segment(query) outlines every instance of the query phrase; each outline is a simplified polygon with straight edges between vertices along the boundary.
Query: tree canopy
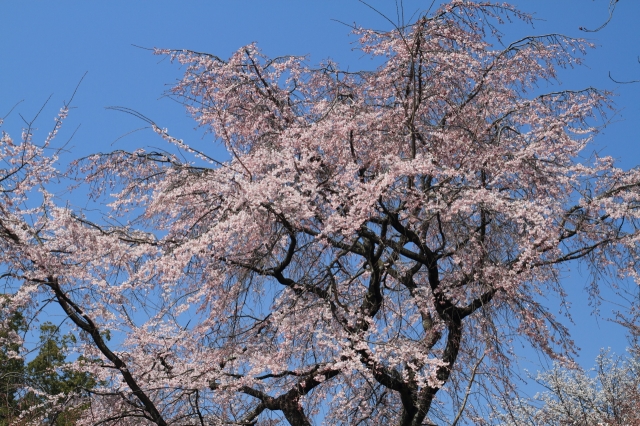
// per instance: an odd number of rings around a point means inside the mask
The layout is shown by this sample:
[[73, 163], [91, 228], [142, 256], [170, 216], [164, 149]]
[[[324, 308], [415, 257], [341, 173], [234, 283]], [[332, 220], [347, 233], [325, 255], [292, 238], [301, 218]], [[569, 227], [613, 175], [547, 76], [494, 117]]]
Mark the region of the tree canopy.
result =
[[[81, 412], [88, 407], [85, 397], [89, 389], [95, 387], [95, 380], [88, 374], [70, 369], [67, 357], [70, 351], [70, 346], [75, 343], [75, 337], [71, 334], [61, 335], [59, 328], [48, 321], [39, 326], [39, 338], [36, 355], [29, 361], [25, 363], [23, 353], [26, 349], [22, 341], [28, 329], [27, 321], [20, 311], [14, 311], [4, 306], [5, 310], [10, 313], [7, 318], [2, 318], [4, 322], [1, 335], [0, 356], [0, 426], [35, 424], [44, 420], [47, 424], [59, 426], [69, 426], [74, 425]], [[75, 408], [67, 408], [69, 401], [75, 401]], [[84, 399], [85, 404], [77, 403]]]
[[[611, 157], [583, 157], [610, 105], [609, 94], [593, 88], [542, 92], [562, 68], [579, 65], [589, 43], [553, 33], [504, 42], [497, 25], [504, 20], [530, 20], [529, 16], [508, 5], [454, 0], [406, 25], [384, 32], [355, 27], [362, 52], [382, 60], [376, 71], [349, 72], [330, 60], [311, 67], [301, 56], [266, 57], [254, 43], [241, 48], [228, 59], [188, 50], [155, 50], [185, 66], [184, 76], [171, 92], [228, 151], [231, 160], [220, 160], [172, 136], [169, 131], [133, 110], [121, 109], [146, 121], [160, 137], [193, 156], [189, 159], [167, 151], [121, 150], [78, 159], [67, 172], [57, 171], [53, 141], [71, 106], [65, 105], [45, 141], [37, 144], [30, 126], [17, 141], [4, 132], [0, 144], [0, 262], [13, 309], [35, 316], [43, 300], [54, 301], [78, 334], [78, 359], [68, 365], [68, 377], [93, 378], [87, 398], [67, 398], [54, 403], [78, 412], [77, 424], [237, 425], [384, 424], [415, 426], [426, 424], [491, 424], [516, 390], [510, 373], [515, 359], [514, 342], [520, 338], [548, 357], [568, 362], [575, 350], [568, 331], [539, 297], [551, 293], [564, 297], [560, 276], [568, 262], [581, 260], [598, 270], [637, 279], [640, 171], [618, 169]], [[104, 206], [101, 214], [72, 208], [53, 192], [59, 179], [68, 179]]]
[[514, 426], [526, 424], [540, 426], [564, 424], [569, 425], [581, 425], [634, 426], [640, 424], [640, 363], [637, 345], [628, 357], [613, 356], [609, 351], [603, 351], [597, 359], [595, 367], [587, 371], [579, 369], [568, 369], [557, 364], [549, 371], [539, 373], [535, 380], [544, 387], [545, 391], [537, 394], [533, 400], [521, 398], [509, 409], [502, 416], [504, 426]]

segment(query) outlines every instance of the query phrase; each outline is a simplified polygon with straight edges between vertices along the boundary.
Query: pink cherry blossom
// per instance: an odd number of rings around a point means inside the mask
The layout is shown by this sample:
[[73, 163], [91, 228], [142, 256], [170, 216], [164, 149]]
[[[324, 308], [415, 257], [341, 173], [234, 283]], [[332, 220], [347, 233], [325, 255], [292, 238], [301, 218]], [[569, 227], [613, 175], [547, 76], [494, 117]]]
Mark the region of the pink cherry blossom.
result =
[[[95, 374], [100, 386], [67, 401], [85, 409], [79, 424], [235, 425], [388, 424], [404, 426], [482, 420], [486, 401], [512, 392], [510, 373], [514, 360], [513, 343], [520, 337], [552, 359], [569, 361], [575, 350], [568, 331], [541, 301], [540, 295], [564, 293], [559, 277], [569, 261], [578, 259], [637, 280], [640, 171], [617, 169], [610, 157], [585, 160], [582, 154], [598, 130], [597, 118], [609, 108], [608, 94], [589, 87], [578, 91], [557, 90], [542, 94], [540, 88], [555, 83], [557, 68], [577, 65], [589, 43], [560, 35], [530, 36], [503, 46], [489, 42], [500, 36], [496, 26], [504, 19], [531, 19], [509, 5], [454, 0], [409, 26], [384, 33], [356, 28], [362, 51], [385, 61], [375, 72], [346, 72], [331, 60], [312, 67], [302, 57], [266, 57], [255, 44], [242, 47], [227, 60], [199, 52], [156, 50], [186, 67], [184, 76], [172, 91], [228, 151], [230, 161], [217, 160], [150, 121], [158, 136], [193, 156], [191, 163], [171, 154], [141, 150], [97, 154], [76, 162], [68, 174], [96, 200], [106, 200], [102, 217], [70, 207], [49, 193], [49, 184], [60, 176], [53, 157], [25, 130], [19, 143], [4, 133], [0, 142], [0, 262], [13, 307], [36, 315], [49, 300], [57, 304], [81, 338], [75, 368]], [[45, 144], [50, 145], [68, 111], [65, 106]]]

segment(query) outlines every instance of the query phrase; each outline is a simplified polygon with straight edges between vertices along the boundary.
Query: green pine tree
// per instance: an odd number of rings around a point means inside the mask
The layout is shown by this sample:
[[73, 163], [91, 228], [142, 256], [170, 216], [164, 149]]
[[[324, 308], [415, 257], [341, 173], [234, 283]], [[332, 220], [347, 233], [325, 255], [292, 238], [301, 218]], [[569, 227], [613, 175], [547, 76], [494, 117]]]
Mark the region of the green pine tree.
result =
[[12, 338], [11, 334], [22, 334], [26, 329], [26, 324], [22, 314], [19, 312], [14, 312], [8, 316], [4, 314], [7, 312], [5, 304], [1, 302], [0, 322], [0, 426], [4, 426], [9, 424], [19, 415], [19, 392], [23, 385], [24, 381], [24, 361], [16, 356], [20, 351], [20, 345]]
[[69, 426], [74, 424], [76, 419], [87, 406], [59, 409], [72, 396], [79, 397], [86, 394], [86, 390], [94, 387], [96, 383], [92, 376], [69, 369], [67, 359], [69, 347], [76, 342], [75, 336], [71, 334], [61, 335], [58, 327], [48, 322], [41, 325], [40, 330], [40, 340], [39, 351], [35, 358], [28, 363], [25, 368], [25, 379], [31, 387], [48, 396], [58, 396], [55, 403], [51, 407], [45, 404], [46, 398], [33, 392], [26, 393], [20, 401], [23, 406], [45, 405], [35, 410], [35, 414], [45, 417], [48, 424], [60, 426]]
[[[49, 322], [42, 324], [40, 328], [38, 351], [35, 357], [27, 363], [17, 355], [21, 352], [22, 346], [15, 337], [23, 335], [27, 332], [27, 323], [22, 312], [8, 310], [4, 297], [0, 296], [0, 426], [20, 425], [38, 418], [43, 419], [48, 425], [65, 426], [73, 426], [83, 410], [88, 408], [88, 404], [77, 404], [78, 399], [86, 395], [87, 391], [95, 386], [96, 382], [91, 375], [70, 370], [68, 360], [69, 350], [76, 342], [75, 336], [71, 333], [63, 335], [57, 326]], [[66, 405], [73, 398], [75, 403]], [[55, 396], [52, 401], [49, 396]]]

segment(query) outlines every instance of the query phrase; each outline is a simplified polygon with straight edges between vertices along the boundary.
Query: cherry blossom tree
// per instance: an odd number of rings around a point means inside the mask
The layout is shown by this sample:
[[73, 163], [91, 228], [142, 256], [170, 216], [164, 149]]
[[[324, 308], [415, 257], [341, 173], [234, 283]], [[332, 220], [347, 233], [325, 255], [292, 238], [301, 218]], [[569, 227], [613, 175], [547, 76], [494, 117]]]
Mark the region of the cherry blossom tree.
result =
[[[384, 424], [405, 425], [481, 423], [487, 419], [488, 402], [512, 394], [513, 343], [519, 338], [550, 358], [568, 361], [575, 350], [568, 331], [550, 312], [540, 295], [565, 295], [560, 277], [570, 261], [581, 260], [596, 268], [636, 279], [640, 171], [616, 169], [612, 158], [583, 156], [609, 103], [608, 94], [594, 89], [541, 91], [555, 82], [557, 69], [580, 64], [587, 43], [559, 35], [529, 36], [504, 46], [498, 26], [503, 20], [530, 18], [509, 5], [454, 0], [410, 25], [383, 32], [354, 27], [364, 54], [378, 58], [383, 65], [371, 72], [348, 72], [330, 60], [311, 67], [303, 57], [265, 57], [255, 45], [244, 46], [227, 60], [199, 52], [156, 50], [185, 66], [184, 77], [173, 90], [199, 124], [208, 128], [229, 153], [230, 160], [221, 160], [178, 139], [146, 117], [126, 109], [149, 123], [158, 135], [192, 157], [142, 149], [98, 154], [79, 160], [63, 176], [49, 147], [69, 109], [64, 106], [45, 144], [36, 145], [30, 126], [17, 142], [4, 133], [1, 141], [0, 263], [12, 309], [37, 314], [44, 303], [55, 302], [79, 333], [77, 369], [97, 377], [90, 404], [79, 424], [236, 425]], [[102, 215], [74, 208], [50, 189], [64, 176], [105, 206]], [[85, 399], [66, 398], [66, 404], [87, 404]]]
[[595, 367], [589, 371], [564, 368], [556, 364], [552, 370], [538, 374], [536, 381], [548, 390], [534, 396], [534, 400], [520, 400], [509, 409], [502, 417], [505, 425], [601, 425], [640, 426], [640, 360], [636, 348], [630, 357], [625, 358], [612, 356], [604, 350], [597, 359]]

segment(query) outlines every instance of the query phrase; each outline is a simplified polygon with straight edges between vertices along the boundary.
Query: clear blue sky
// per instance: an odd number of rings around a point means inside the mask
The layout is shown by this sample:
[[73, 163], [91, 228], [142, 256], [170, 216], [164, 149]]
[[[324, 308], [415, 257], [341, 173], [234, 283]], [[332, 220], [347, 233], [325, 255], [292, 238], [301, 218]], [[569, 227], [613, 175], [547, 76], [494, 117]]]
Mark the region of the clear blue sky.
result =
[[[181, 106], [161, 95], [181, 74], [180, 67], [137, 47], [186, 48], [225, 57], [241, 46], [256, 41], [267, 55], [309, 54], [311, 64], [329, 56], [351, 70], [373, 67], [372, 62], [351, 49], [354, 38], [348, 36], [349, 29], [334, 20], [382, 29], [391, 28], [388, 22], [357, 0], [187, 0], [37, 1], [0, 1], [0, 118], [17, 102], [24, 99], [2, 128], [18, 137], [22, 125], [18, 112], [28, 119], [35, 115], [49, 95], [54, 95], [37, 122], [42, 139], [50, 129], [56, 112], [71, 93], [83, 74], [87, 74], [73, 104], [77, 108], [72, 111], [58, 142], [62, 144], [81, 123], [71, 143], [70, 159], [95, 152], [153, 146], [162, 147], [164, 142], [149, 130], [118, 138], [144, 125], [129, 115], [103, 109], [115, 105], [134, 109], [150, 117], [177, 137], [216, 153], [210, 134], [203, 137]], [[539, 19], [532, 27], [517, 23], [503, 26], [507, 42], [523, 35], [557, 33], [588, 38], [600, 46], [587, 56], [587, 66], [561, 73], [563, 88], [593, 87], [614, 90], [619, 112], [593, 146], [601, 153], [619, 158], [621, 166], [628, 168], [640, 163], [640, 84], [619, 85], [609, 80], [608, 73], [620, 80], [640, 79], [640, 28], [636, 25], [640, 14], [640, 1], [620, 0], [611, 23], [598, 33], [580, 33], [579, 27], [596, 28], [608, 18], [608, 0], [518, 0], [512, 2]], [[566, 279], [576, 310], [574, 333], [577, 343], [584, 349], [580, 362], [590, 366], [600, 347], [609, 345], [621, 353], [626, 343], [622, 329], [601, 320], [596, 322], [585, 304], [581, 283], [587, 279], [585, 270], [584, 277], [573, 271]], [[373, 0], [369, 3], [395, 20], [397, 7], [393, 0]], [[431, 1], [405, 0], [404, 9], [406, 17], [428, 8]], [[610, 312], [613, 306], [603, 305], [602, 314]]]

